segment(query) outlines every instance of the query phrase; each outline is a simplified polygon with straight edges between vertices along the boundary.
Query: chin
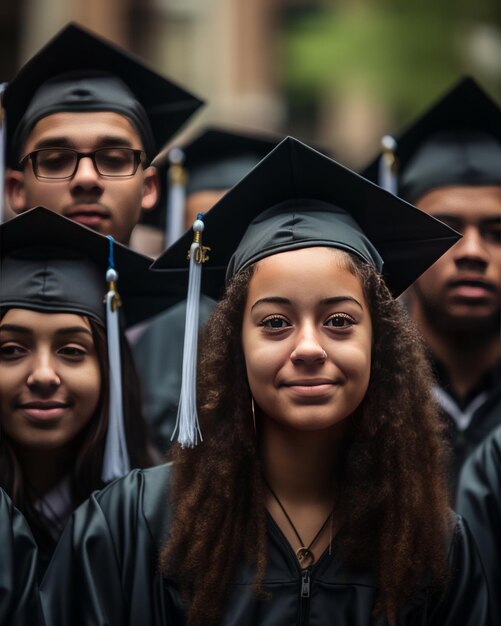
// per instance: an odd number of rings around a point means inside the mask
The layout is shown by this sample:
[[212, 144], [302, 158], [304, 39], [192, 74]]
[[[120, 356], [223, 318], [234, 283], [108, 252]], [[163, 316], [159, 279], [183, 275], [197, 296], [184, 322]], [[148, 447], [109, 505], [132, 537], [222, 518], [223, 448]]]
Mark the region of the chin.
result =
[[333, 416], [331, 412], [328, 416], [324, 415], [312, 415], [311, 413], [307, 416], [293, 416], [279, 420], [281, 424], [291, 430], [303, 432], [323, 432], [338, 427], [342, 424], [344, 425], [351, 413], [338, 416]]

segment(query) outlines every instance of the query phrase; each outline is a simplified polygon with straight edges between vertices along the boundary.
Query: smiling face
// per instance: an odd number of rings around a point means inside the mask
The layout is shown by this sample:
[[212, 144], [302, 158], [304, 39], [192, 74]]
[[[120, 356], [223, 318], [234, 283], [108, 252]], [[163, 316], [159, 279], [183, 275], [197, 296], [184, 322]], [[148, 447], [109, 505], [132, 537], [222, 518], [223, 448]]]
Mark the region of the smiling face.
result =
[[259, 262], [250, 281], [243, 322], [242, 341], [249, 385], [255, 401], [266, 419], [272, 419], [288, 428], [306, 431], [322, 430], [336, 425], [353, 413], [364, 398], [370, 380], [372, 331], [371, 319], [360, 281], [349, 269], [345, 253], [329, 248], [308, 248], [274, 255]]
[[[155, 168], [149, 167], [144, 170], [141, 164], [133, 176], [106, 178], [98, 174], [90, 158], [82, 158], [79, 163], [77, 171], [72, 178], [63, 180], [38, 180], [35, 176], [31, 162], [27, 161], [22, 171], [9, 170], [6, 175], [6, 188], [11, 207], [17, 213], [40, 205], [87, 226], [104, 235], [111, 235], [120, 242], [127, 244], [134, 227], [140, 219], [141, 211], [153, 209], [158, 199], [158, 182]], [[43, 148], [71, 148], [81, 152], [89, 152], [100, 148], [123, 147], [143, 150], [140, 136], [126, 116], [111, 112], [83, 112], [78, 113], [56, 113], [43, 118], [35, 125], [24, 147], [20, 160], [33, 151]]]
[[58, 450], [76, 438], [96, 412], [99, 401], [101, 386], [101, 377], [98, 358], [90, 325], [87, 319], [79, 315], [62, 313], [43, 313], [20, 309], [10, 309], [0, 321], [0, 413], [3, 432], [18, 446], [36, 450]]
[[446, 187], [434, 190], [426, 194], [415, 203], [417, 207], [461, 232], [463, 237], [426, 272], [419, 278], [414, 287], [415, 298], [429, 323], [450, 330], [461, 329], [481, 332], [485, 326], [499, 327], [499, 314], [501, 283], [501, 242], [500, 238], [501, 186], [479, 187]]

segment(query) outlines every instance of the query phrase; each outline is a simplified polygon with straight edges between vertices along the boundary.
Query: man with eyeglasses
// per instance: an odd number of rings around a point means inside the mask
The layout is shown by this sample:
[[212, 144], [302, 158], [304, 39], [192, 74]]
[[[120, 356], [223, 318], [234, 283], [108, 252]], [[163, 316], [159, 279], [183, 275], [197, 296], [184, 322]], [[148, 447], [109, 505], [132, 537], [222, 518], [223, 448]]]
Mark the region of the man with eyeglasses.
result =
[[162, 146], [201, 104], [198, 99], [145, 67], [142, 63], [119, 49], [75, 25], [69, 25], [34, 56], [21, 70], [5, 91], [3, 102], [7, 120], [7, 152], [6, 193], [12, 210], [18, 214], [39, 204], [126, 244], [143, 211], [152, 210], [159, 199], [159, 182], [156, 169], [150, 163]]

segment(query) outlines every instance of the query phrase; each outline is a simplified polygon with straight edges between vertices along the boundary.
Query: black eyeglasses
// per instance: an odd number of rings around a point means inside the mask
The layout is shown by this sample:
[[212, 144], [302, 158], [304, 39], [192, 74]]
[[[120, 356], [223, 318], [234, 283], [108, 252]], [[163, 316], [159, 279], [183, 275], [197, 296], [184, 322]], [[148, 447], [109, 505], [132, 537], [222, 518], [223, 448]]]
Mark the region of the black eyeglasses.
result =
[[118, 177], [129, 177], [135, 174], [140, 164], [145, 164], [145, 151], [123, 147], [113, 147], [111, 148], [103, 148], [90, 152], [83, 153], [69, 148], [50, 148], [36, 150], [30, 153], [21, 160], [20, 166], [24, 167], [27, 161], [31, 161], [34, 173], [37, 179], [59, 180], [70, 179], [76, 174], [81, 158], [90, 158], [96, 170], [100, 176], [113, 178]]

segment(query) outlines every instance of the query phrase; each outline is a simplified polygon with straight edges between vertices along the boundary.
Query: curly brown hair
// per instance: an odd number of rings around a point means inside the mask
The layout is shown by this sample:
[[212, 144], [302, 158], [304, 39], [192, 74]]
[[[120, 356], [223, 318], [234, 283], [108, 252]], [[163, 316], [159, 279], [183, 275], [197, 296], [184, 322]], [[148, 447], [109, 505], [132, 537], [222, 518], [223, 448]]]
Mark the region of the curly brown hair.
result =
[[[443, 441], [443, 427], [431, 395], [432, 377], [420, 338], [398, 302], [393, 299], [380, 275], [370, 266], [344, 252], [347, 268], [361, 281], [373, 324], [373, 341], [371, 375], [367, 393], [355, 416], [338, 468], [335, 516], [343, 520], [343, 532], [338, 535], [339, 556], [344, 563], [369, 568], [377, 578], [379, 593], [374, 613], [385, 613], [390, 623], [394, 623], [399, 609], [411, 600], [427, 575], [438, 591], [446, 581], [447, 563], [446, 547], [451, 521], [445, 468], [447, 454]], [[235, 276], [208, 322], [201, 346], [198, 393], [200, 422], [205, 436], [203, 444], [194, 449], [172, 448], [174, 464], [169, 496], [174, 516], [170, 532], [160, 555], [160, 571], [165, 575], [176, 576], [188, 606], [187, 624], [215, 624], [220, 620], [230, 583], [238, 564], [244, 560], [255, 567], [254, 587], [258, 593], [265, 573], [267, 549], [263, 479], [251, 414], [251, 397], [246, 376], [241, 339], [243, 316], [252, 267]]]

